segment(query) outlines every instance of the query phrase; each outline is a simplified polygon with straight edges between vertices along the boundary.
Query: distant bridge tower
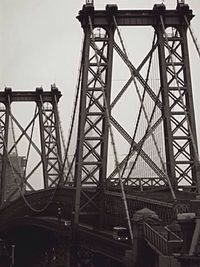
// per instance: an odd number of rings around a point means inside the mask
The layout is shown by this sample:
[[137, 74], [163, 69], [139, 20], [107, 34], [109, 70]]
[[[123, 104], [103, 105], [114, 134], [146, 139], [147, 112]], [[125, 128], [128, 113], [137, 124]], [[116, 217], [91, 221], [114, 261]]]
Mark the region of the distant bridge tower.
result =
[[[60, 178], [60, 185], [63, 181], [63, 177], [60, 177], [62, 166], [62, 156], [60, 136], [60, 131], [57, 104], [62, 94], [53, 85], [50, 92], [44, 92], [42, 88], [37, 88], [35, 92], [23, 91], [13, 92], [11, 88], [6, 88], [4, 92], [0, 92], [0, 102], [1, 106], [0, 113], [0, 169], [1, 205], [12, 200], [18, 196], [24, 194], [27, 188], [34, 190], [30, 185], [29, 181], [31, 177], [38, 169], [41, 165], [42, 177], [42, 181], [40, 181], [44, 189], [55, 187], [57, 185]], [[21, 102], [35, 104], [35, 114], [24, 129], [19, 120], [12, 114], [11, 105]], [[30, 151], [32, 148], [37, 152], [38, 157], [35, 163], [32, 157], [31, 169], [26, 177], [24, 172], [25, 166], [29, 159]], [[25, 138], [28, 142], [28, 146], [24, 147], [23, 158], [26, 163], [22, 166], [21, 162], [22, 158], [16, 153], [18, 144]], [[39, 132], [39, 144], [32, 140], [35, 127]], [[17, 128], [20, 133], [18, 137], [15, 137], [14, 128]], [[9, 136], [12, 137], [12, 143], [9, 144]], [[29, 152], [26, 152], [27, 147]]]
[[[124, 129], [111, 116], [112, 107], [111, 102], [113, 59], [113, 54], [115, 50], [130, 70], [132, 74], [150, 97], [161, 114], [161, 120], [152, 125], [150, 130], [154, 131], [160, 122], [163, 126], [163, 138], [165, 146], [166, 174], [168, 178], [167, 187], [171, 186], [175, 191], [187, 185], [187, 189], [197, 191], [197, 142], [189, 61], [187, 38], [187, 24], [184, 17], [190, 22], [193, 17], [192, 10], [185, 4], [179, 1], [175, 10], [166, 10], [164, 4], [154, 6], [153, 10], [118, 10], [117, 5], [107, 5], [105, 10], [94, 10], [94, 6], [90, 4], [84, 5], [78, 17], [84, 32], [84, 45], [82, 57], [81, 76], [81, 87], [79, 117], [76, 157], [75, 180], [76, 194], [75, 217], [75, 223], [79, 223], [80, 215], [101, 214], [103, 207], [103, 198], [106, 187], [109, 129], [108, 116], [116, 129], [128, 140], [128, 136]], [[127, 59], [126, 54], [117, 44], [114, 37], [119, 26], [134, 26], [138, 27], [149, 26], [155, 28], [156, 42], [145, 59], [141, 63], [138, 69]], [[160, 96], [149, 85], [140, 73], [140, 69], [155, 52], [158, 56], [160, 81]], [[154, 162], [145, 153], [139, 145], [132, 140], [136, 150], [141, 152], [141, 156], [158, 175], [156, 182], [153, 177], [149, 183], [155, 186], [167, 177], [162, 176], [163, 171], [159, 171]]]

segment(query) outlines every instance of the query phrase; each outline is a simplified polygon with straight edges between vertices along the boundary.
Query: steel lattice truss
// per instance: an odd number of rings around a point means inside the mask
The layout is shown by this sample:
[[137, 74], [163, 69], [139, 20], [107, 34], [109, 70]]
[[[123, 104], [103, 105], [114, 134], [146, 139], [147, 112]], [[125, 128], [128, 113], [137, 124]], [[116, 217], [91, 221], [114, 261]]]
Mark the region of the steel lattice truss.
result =
[[[61, 169], [62, 165], [62, 158], [59, 129], [58, 117], [57, 102], [56, 98], [54, 98], [52, 103], [43, 103], [42, 98], [40, 104], [38, 104], [38, 108], [40, 120], [41, 136], [41, 144], [43, 160], [43, 168], [45, 184], [45, 188], [51, 187], [57, 184]], [[62, 182], [63, 180], [63, 176], [61, 176]]]
[[[25, 194], [26, 191], [32, 191], [37, 190], [37, 183], [41, 184], [39, 189], [55, 187], [58, 183], [63, 181], [63, 176], [61, 172], [62, 161], [62, 157], [60, 141], [60, 128], [59, 130], [57, 103], [61, 95], [57, 88], [52, 87], [52, 92], [45, 92], [40, 88], [35, 91], [37, 92], [14, 92], [10, 89], [6, 89], [5, 92], [0, 92], [0, 101], [5, 108], [1, 109], [0, 131], [1, 149], [1, 193], [2, 191], [1, 199], [2, 203], [13, 200], [20, 196]], [[30, 119], [25, 127], [16, 116], [12, 113], [12, 106], [19, 102], [30, 103], [35, 104], [35, 110], [32, 119]]]
[[[6, 145], [7, 147], [8, 138], [5, 137], [8, 137], [8, 114], [7, 109], [5, 105], [2, 105], [1, 109], [0, 110], [0, 126], [1, 124], [0, 131], [0, 155], [1, 163], [0, 167], [1, 171], [1, 188], [4, 188], [5, 186], [5, 179], [2, 178], [5, 176], [6, 168], [6, 162], [7, 154], [5, 150]], [[4, 198], [1, 194], [1, 201], [3, 201], [3, 197]]]
[[[163, 99], [166, 109], [168, 109], [167, 114], [165, 111], [165, 116], [166, 120], [169, 120], [169, 124], [165, 130], [166, 135], [171, 143], [170, 145], [166, 140], [166, 146], [172, 146], [172, 155], [167, 154], [171, 167], [169, 168], [171, 173], [172, 182], [175, 187], [187, 186], [196, 188], [196, 163], [195, 148], [197, 145], [196, 133], [194, 117], [194, 113], [189, 65], [186, 31], [186, 26], [176, 28], [171, 27], [166, 29], [168, 33], [168, 39], [160, 40], [164, 47], [164, 53], [163, 55], [163, 49], [160, 49], [163, 72], [163, 80], [166, 79], [167, 84], [163, 86]], [[160, 33], [159, 38], [163, 38]]]
[[[156, 5], [152, 11], [138, 11], [132, 10], [119, 11], [115, 5], [108, 5], [105, 11], [94, 11], [94, 6], [86, 5], [80, 12], [78, 18], [82, 25], [85, 34], [81, 73], [79, 120], [77, 146], [75, 160], [75, 183], [76, 191], [75, 222], [77, 224], [79, 215], [91, 212], [99, 212], [102, 204], [97, 199], [102, 199], [105, 188], [119, 185], [118, 175], [120, 169], [124, 184], [140, 190], [164, 187], [176, 189], [187, 186], [191, 190], [196, 189], [196, 160], [194, 151], [197, 144], [195, 126], [190, 73], [186, 32], [187, 26], [183, 19], [186, 15], [189, 22], [192, 18], [192, 11], [187, 8], [179, 6], [179, 9], [172, 11], [165, 11], [162, 5]], [[143, 119], [146, 118], [146, 126], [140, 138], [132, 137], [113, 114], [113, 110], [132, 83], [135, 78], [138, 89], [144, 97], [142, 106], [151, 101], [152, 109], [149, 113], [141, 109], [140, 113], [144, 112]], [[121, 44], [113, 36], [117, 26], [153, 26], [155, 30], [155, 39], [149, 51], [137, 67], [130, 61]], [[108, 175], [107, 170], [107, 165], [109, 137], [109, 122], [130, 147], [129, 153], [120, 161], [118, 166]], [[116, 96], [111, 101], [111, 86], [113, 67], [113, 59], [114, 51], [129, 70], [131, 75]], [[150, 171], [148, 176], [135, 175], [131, 172], [126, 176], [125, 168], [131, 159], [143, 162]], [[156, 89], [148, 81], [148, 73], [142, 74], [142, 69], [148, 69], [148, 65], [151, 66], [151, 61], [153, 57], [157, 58], [159, 78], [160, 82]], [[165, 154], [163, 158], [156, 143], [157, 133], [161, 131]], [[158, 153], [157, 160], [147, 150], [147, 144], [149, 140], [154, 142], [153, 154]], [[165, 24], [163, 30], [161, 20], [163, 16]], [[138, 162], [131, 164], [137, 167]]]
[[107, 163], [108, 131], [104, 96], [103, 91], [104, 89], [108, 103], [110, 98], [110, 85], [111, 79], [109, 74], [112, 62], [112, 53], [111, 55], [113, 40], [113, 35], [110, 30], [110, 36], [105, 32], [103, 35], [95, 31], [92, 35], [89, 27], [84, 34], [86, 34], [84, 52], [84, 65], [81, 94], [80, 98], [81, 104], [80, 103], [79, 127], [77, 151], [76, 168], [75, 174], [76, 186], [82, 188], [93, 185], [98, 189], [92, 198], [86, 194], [87, 192], [80, 191], [82, 204], [80, 212], [84, 212], [84, 208], [90, 206], [91, 211], [96, 211], [98, 208], [96, 204], [97, 203], [96, 199], [99, 195], [99, 191], [102, 190], [103, 184], [101, 181], [106, 174]]

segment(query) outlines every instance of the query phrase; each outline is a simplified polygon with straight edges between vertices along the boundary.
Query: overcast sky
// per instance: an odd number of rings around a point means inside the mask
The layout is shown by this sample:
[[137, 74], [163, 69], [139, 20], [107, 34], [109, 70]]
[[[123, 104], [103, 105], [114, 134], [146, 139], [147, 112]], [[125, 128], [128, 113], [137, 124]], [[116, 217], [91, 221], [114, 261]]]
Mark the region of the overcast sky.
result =
[[[81, 52], [81, 46], [83, 37], [81, 28], [76, 16], [84, 3], [84, 0], [0, 0], [0, 87], [2, 91], [5, 86], [10, 87], [14, 90], [35, 90], [36, 87], [43, 86], [44, 90], [49, 90], [51, 84], [55, 83], [62, 92], [63, 96], [60, 107], [63, 123], [67, 128], [71, 112], [77, 78]], [[107, 3], [116, 3], [118, 8], [137, 9], [152, 8], [155, 3], [160, 3], [163, 1], [149, 0], [106, 0], [95, 0], [95, 7], [103, 9]], [[193, 45], [190, 45], [193, 79], [194, 95], [196, 107], [196, 112], [200, 113], [199, 89], [200, 79], [200, 63]], [[193, 19], [192, 26], [198, 39], [200, 39], [200, 0], [187, 0], [187, 2], [194, 11], [197, 16]], [[176, 0], [165, 0], [166, 8], [175, 8], [176, 4]], [[131, 40], [127, 38], [124, 42], [129, 43]], [[198, 133], [200, 128], [198, 125]]]

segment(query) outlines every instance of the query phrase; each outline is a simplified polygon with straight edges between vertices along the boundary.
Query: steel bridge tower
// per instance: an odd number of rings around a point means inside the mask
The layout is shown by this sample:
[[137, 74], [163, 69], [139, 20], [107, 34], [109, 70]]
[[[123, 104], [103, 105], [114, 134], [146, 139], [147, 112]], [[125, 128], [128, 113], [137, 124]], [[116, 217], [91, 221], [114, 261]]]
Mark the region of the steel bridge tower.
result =
[[[47, 189], [55, 186], [58, 182], [58, 178], [60, 176], [62, 165], [62, 157], [59, 124], [57, 104], [61, 96], [60, 91], [56, 88], [53, 85], [50, 92], [44, 92], [42, 88], [37, 88], [35, 92], [21, 91], [13, 92], [11, 88], [6, 88], [5, 91], [0, 93], [0, 99], [1, 107], [0, 111], [1, 123], [0, 151], [1, 159], [1, 163], [0, 167], [1, 171], [1, 205], [12, 200], [13, 196], [15, 199], [20, 190], [22, 195], [24, 194], [26, 190], [30, 188], [29, 180], [31, 176], [38, 168], [41, 164], [42, 170], [42, 182], [44, 189]], [[19, 166], [19, 156], [17, 153], [17, 146], [23, 138], [24, 136], [29, 142], [29, 150], [33, 147], [40, 156], [39, 162], [35, 168], [34, 166], [27, 178], [25, 177], [23, 171], [23, 167]], [[25, 129], [21, 125], [12, 113], [11, 108], [12, 104], [19, 103], [21, 102], [30, 103], [34, 103], [36, 107], [36, 111], [33, 118]], [[35, 126], [37, 119], [38, 121], [40, 147], [36, 145], [32, 139], [32, 134], [29, 133], [31, 127]], [[14, 130], [14, 124], [20, 129], [20, 133], [19, 137], [15, 138], [11, 128]], [[8, 144], [10, 134], [14, 140], [13, 144]], [[13, 184], [12, 188], [9, 188], [8, 184], [13, 178]], [[61, 177], [60, 184], [63, 182], [63, 177]], [[28, 161], [28, 157], [24, 157], [26, 162]], [[11, 158], [16, 162], [14, 166]], [[34, 191], [33, 188], [30, 189]]]
[[[198, 192], [198, 174], [197, 167], [198, 161], [197, 142], [191, 80], [187, 34], [188, 26], [185, 19], [189, 22], [193, 19], [193, 12], [185, 3], [178, 3], [176, 10], [166, 10], [164, 4], [154, 6], [153, 10], [118, 10], [117, 5], [107, 5], [105, 10], [95, 10], [93, 4], [87, 3], [80, 12], [78, 17], [84, 32], [84, 44], [82, 56], [81, 75], [81, 85], [79, 119], [77, 141], [75, 177], [76, 196], [75, 211], [75, 225], [79, 222], [81, 216], [99, 214], [103, 218], [103, 201], [108, 182], [107, 168], [109, 129], [110, 122], [126, 139], [128, 134], [123, 128], [112, 116], [112, 105], [111, 101], [112, 85], [113, 59], [114, 50], [118, 54], [131, 71], [132, 75], [132, 80], [136, 79], [153, 101], [156, 107], [161, 113], [161, 118], [148, 130], [153, 132], [159, 123], [163, 124], [163, 136], [165, 145], [166, 173], [159, 169], [138, 144], [132, 140], [136, 151], [140, 150], [140, 154], [147, 163], [158, 175], [158, 180], [152, 178], [150, 182], [153, 187], [158, 188], [162, 182], [175, 193], [180, 189]], [[125, 52], [116, 44], [115, 36], [119, 26], [142, 27], [147, 26], [154, 28], [157, 41], [137, 69], [129, 60]], [[161, 96], [159, 96], [140, 73], [140, 69], [154, 53], [158, 53], [159, 62], [160, 90]], [[98, 34], [99, 29], [105, 34]], [[169, 35], [169, 31], [173, 33]]]
[[[90, 266], [118, 266], [174, 266], [199, 266], [200, 228], [199, 167], [196, 130], [193, 101], [187, 35], [188, 28], [193, 17], [193, 11], [182, 1], [178, 1], [176, 9], [168, 11], [164, 4], [154, 5], [153, 10], [118, 10], [117, 5], [107, 5], [104, 10], [95, 10], [93, 1], [87, 0], [77, 18], [81, 24], [84, 34], [83, 47], [77, 92], [68, 142], [66, 148], [61, 143], [62, 132], [59, 118], [58, 105], [61, 94], [54, 85], [49, 92], [44, 92], [42, 88], [37, 88], [35, 92], [25, 91], [15, 92], [7, 88], [4, 92], [0, 92], [0, 190], [1, 194], [0, 213], [0, 237], [16, 245], [18, 252], [17, 264], [26, 261], [24, 250], [27, 246], [31, 251], [26, 260], [35, 258], [37, 264], [49, 264], [53, 266]], [[136, 67], [129, 58], [120, 31], [127, 26], [139, 28], [146, 27], [153, 30], [152, 46]], [[134, 123], [131, 121], [133, 113], [119, 114], [128, 117], [127, 122], [135, 125], [132, 137], [115, 112], [122, 99], [132, 83], [137, 97], [139, 110]], [[33, 116], [24, 128], [12, 112], [12, 108], [19, 102], [27, 102], [33, 106]], [[121, 89], [115, 91], [113, 79], [115, 74], [116, 56], [128, 71], [128, 78]], [[12, 163], [13, 158], [19, 160], [17, 149], [22, 144], [23, 154], [26, 147], [26, 169], [21, 171]], [[119, 159], [115, 138], [116, 132], [130, 150]], [[12, 176], [15, 185], [11, 192], [7, 192], [7, 174]], [[42, 188], [35, 188], [32, 182], [36, 178], [41, 179]], [[152, 72], [156, 66], [156, 84], [150, 83]], [[109, 157], [110, 149], [113, 149], [115, 165], [110, 164]], [[33, 239], [34, 249], [28, 246]], [[152, 102], [148, 111], [146, 104]], [[132, 36], [133, 47], [136, 36]], [[120, 230], [126, 234], [119, 236]], [[156, 64], [152, 66], [153, 59]]]

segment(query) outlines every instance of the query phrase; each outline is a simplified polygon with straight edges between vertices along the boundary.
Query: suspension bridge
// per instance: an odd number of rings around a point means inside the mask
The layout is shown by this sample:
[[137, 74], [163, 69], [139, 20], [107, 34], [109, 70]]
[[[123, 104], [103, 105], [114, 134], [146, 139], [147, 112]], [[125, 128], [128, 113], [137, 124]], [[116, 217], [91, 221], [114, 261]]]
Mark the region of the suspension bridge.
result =
[[[58, 106], [62, 94], [54, 84], [49, 92], [37, 87], [35, 91], [13, 91], [10, 87], [0, 92], [0, 167], [1, 171], [0, 210], [0, 266], [50, 266], [54, 267], [75, 266], [95, 266], [182, 267], [200, 265], [200, 224], [199, 213], [200, 170], [190, 68], [187, 34], [191, 34], [198, 56], [200, 55], [197, 40], [190, 25], [194, 15], [189, 6], [182, 1], [178, 1], [176, 8], [168, 10], [164, 4], [155, 4], [151, 10], [121, 10], [114, 4], [106, 6], [104, 10], [96, 10], [92, 1], [86, 1], [77, 17], [83, 29], [84, 35], [82, 54], [69, 134], [66, 143], [62, 129]], [[137, 66], [129, 56], [122, 33], [126, 26], [134, 28], [146, 29], [145, 41], [148, 45], [148, 52], [142, 54], [140, 62]], [[18, 115], [19, 104], [27, 116]], [[136, 37], [132, 36], [132, 47]]]

